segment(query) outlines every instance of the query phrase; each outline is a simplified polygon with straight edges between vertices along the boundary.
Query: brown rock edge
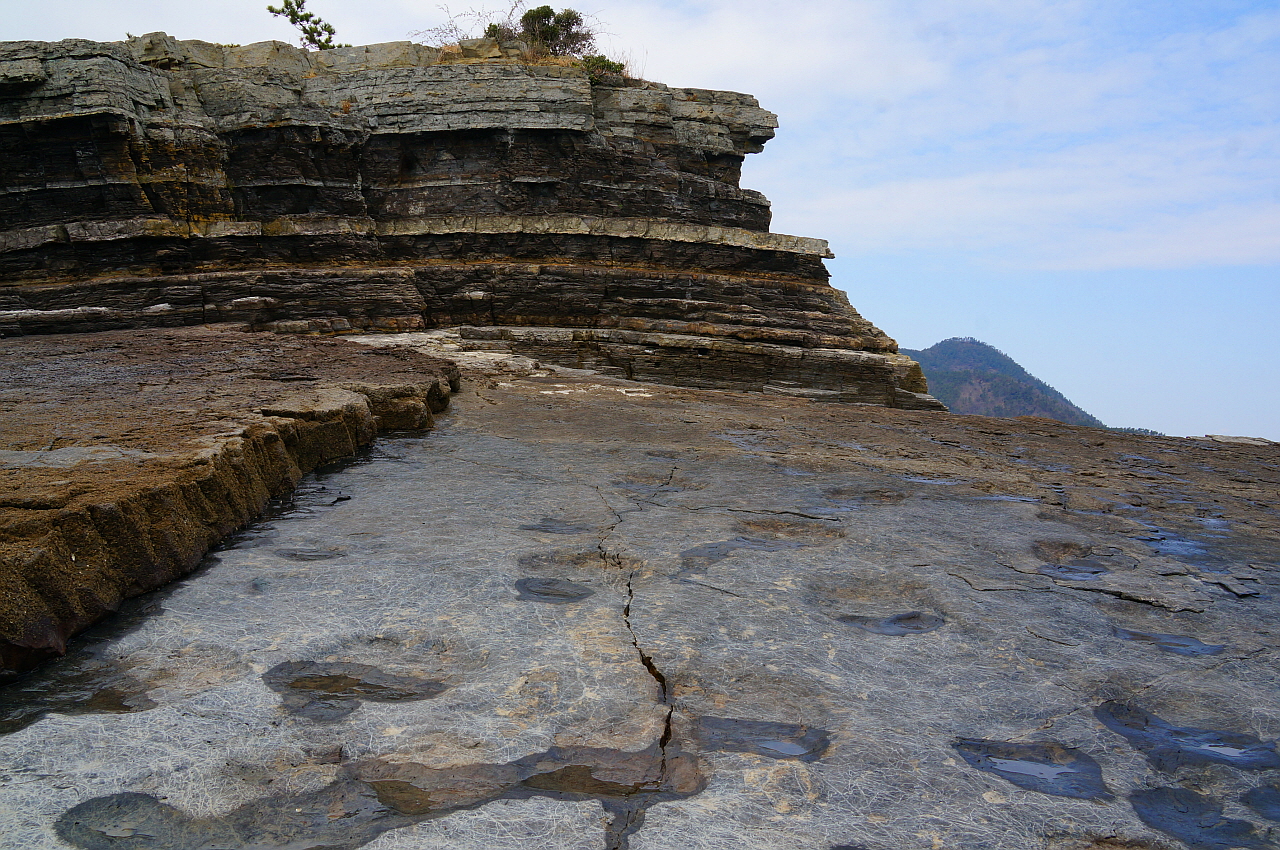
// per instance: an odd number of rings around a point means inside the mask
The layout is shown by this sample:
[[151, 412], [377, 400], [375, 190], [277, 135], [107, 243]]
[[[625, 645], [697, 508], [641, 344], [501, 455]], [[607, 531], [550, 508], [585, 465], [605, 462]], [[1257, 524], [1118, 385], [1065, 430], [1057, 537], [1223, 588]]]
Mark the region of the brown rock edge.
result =
[[122, 600], [155, 589], [193, 570], [211, 546], [261, 513], [271, 498], [289, 492], [304, 474], [328, 462], [351, 456], [383, 431], [430, 428], [459, 384], [456, 365], [405, 348], [367, 348], [332, 339], [258, 334], [205, 326], [165, 331], [121, 332], [6, 340], [0, 354], [0, 540], [0, 679], [12, 677], [64, 652], [68, 638], [115, 610]]

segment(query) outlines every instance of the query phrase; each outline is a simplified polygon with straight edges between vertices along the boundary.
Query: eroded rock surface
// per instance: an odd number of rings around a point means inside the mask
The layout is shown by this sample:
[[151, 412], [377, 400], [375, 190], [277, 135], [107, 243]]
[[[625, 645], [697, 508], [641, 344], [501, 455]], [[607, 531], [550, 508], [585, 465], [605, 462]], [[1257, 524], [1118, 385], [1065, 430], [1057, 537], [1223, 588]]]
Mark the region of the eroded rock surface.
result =
[[[210, 326], [141, 333], [109, 333], [5, 340], [0, 349], [0, 589], [0, 679], [62, 652], [67, 638], [117, 608], [121, 600], [158, 587], [193, 570], [210, 546], [260, 513], [272, 497], [287, 497], [305, 472], [356, 453], [382, 431], [429, 428], [459, 381], [455, 364], [406, 349], [356, 347], [340, 341], [248, 333]], [[327, 555], [296, 550], [281, 555], [303, 561]]]
[[[1118, 434], [1039, 420], [1003, 420], [828, 405], [798, 398], [665, 388], [546, 368], [514, 355], [498, 373], [488, 351], [461, 352], [466, 387], [430, 435], [380, 440], [364, 460], [306, 482], [289, 511], [233, 537], [195, 577], [138, 601], [125, 622], [8, 691], [15, 721], [0, 728], [0, 832], [28, 848], [502, 848], [860, 848], [866, 850], [1274, 847], [1277, 711], [1276, 448]], [[339, 706], [341, 716], [310, 716], [281, 693], [293, 681]], [[59, 680], [85, 696], [72, 706], [47, 696]], [[1223, 648], [1217, 654], [1168, 651], [1194, 643]]]

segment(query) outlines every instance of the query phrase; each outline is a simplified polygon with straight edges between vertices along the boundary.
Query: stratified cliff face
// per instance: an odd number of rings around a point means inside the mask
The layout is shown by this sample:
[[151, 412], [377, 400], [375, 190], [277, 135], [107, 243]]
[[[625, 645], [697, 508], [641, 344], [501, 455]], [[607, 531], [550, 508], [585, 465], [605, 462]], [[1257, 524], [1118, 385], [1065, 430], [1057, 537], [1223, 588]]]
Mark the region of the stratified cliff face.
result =
[[0, 323], [4, 335], [233, 322], [255, 329], [313, 332], [479, 326], [467, 339], [625, 376], [697, 386], [815, 394], [831, 399], [937, 410], [917, 366], [827, 283], [825, 241], [769, 233], [769, 201], [738, 185], [742, 159], [772, 137], [777, 120], [750, 96], [630, 81], [621, 86], [594, 85], [580, 69], [517, 64], [494, 42], [469, 47], [460, 61], [408, 42], [312, 53], [274, 42], [230, 48], [155, 34], [120, 43], [18, 42], [0, 44]]

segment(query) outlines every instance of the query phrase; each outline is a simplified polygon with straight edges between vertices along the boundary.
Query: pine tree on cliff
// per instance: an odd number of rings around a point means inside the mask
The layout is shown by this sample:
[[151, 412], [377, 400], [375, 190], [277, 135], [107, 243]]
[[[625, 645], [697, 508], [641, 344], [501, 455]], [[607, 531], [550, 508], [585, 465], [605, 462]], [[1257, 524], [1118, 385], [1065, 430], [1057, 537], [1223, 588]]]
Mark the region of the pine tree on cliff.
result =
[[317, 16], [305, 10], [305, 0], [284, 0], [281, 7], [269, 5], [265, 8], [273, 15], [284, 17], [301, 31], [300, 42], [303, 47], [312, 47], [319, 50], [325, 50], [351, 46], [344, 44], [336, 44], [333, 40], [336, 34], [334, 27]]

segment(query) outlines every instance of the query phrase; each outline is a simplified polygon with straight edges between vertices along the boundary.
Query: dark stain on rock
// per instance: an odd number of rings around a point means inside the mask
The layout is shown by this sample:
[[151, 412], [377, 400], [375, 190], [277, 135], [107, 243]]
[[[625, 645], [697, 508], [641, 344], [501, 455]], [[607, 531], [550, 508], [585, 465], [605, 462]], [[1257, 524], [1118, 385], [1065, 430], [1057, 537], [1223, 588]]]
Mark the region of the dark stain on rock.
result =
[[1115, 547], [1095, 547], [1070, 541], [1038, 541], [1033, 547], [1033, 554], [1047, 562], [1038, 568], [1038, 572], [1051, 578], [1066, 581], [1093, 581], [1113, 571], [1130, 569], [1138, 565], [1138, 560]]
[[344, 556], [344, 552], [339, 549], [326, 549], [311, 547], [291, 547], [274, 550], [276, 555], [291, 560], [305, 562], [319, 561], [336, 559]]
[[1021, 788], [1041, 793], [1070, 798], [1108, 800], [1114, 798], [1102, 780], [1101, 769], [1095, 760], [1081, 751], [1052, 742], [1026, 743], [1000, 742], [972, 739], [960, 739], [952, 745], [970, 766], [994, 774]]
[[291, 713], [317, 721], [332, 721], [342, 719], [358, 708], [362, 701], [392, 702], [430, 699], [447, 690], [448, 686], [440, 682], [417, 677], [388, 674], [375, 667], [355, 663], [299, 662], [281, 662], [261, 676], [267, 686], [281, 695], [283, 707]]
[[9, 734], [27, 727], [49, 713], [76, 715], [107, 713], [132, 713], [156, 708], [157, 704], [146, 695], [147, 687], [112, 664], [96, 663], [79, 670], [64, 662], [34, 673], [0, 688], [0, 734]]
[[588, 526], [573, 524], [566, 521], [550, 517], [545, 517], [537, 522], [519, 526], [520, 530], [562, 535], [573, 535], [591, 532], [592, 528]]
[[554, 578], [530, 577], [517, 580], [515, 584], [519, 601], [532, 601], [556, 604], [567, 604], [581, 601], [593, 595], [595, 590], [568, 580]]
[[1113, 627], [1115, 636], [1124, 640], [1149, 643], [1164, 651], [1186, 656], [1198, 656], [1217, 655], [1225, 650], [1226, 645], [1208, 645], [1193, 637], [1172, 634], [1152, 633]]
[[519, 566], [524, 569], [537, 571], [549, 569], [586, 569], [597, 570], [601, 564], [601, 558], [598, 550], [593, 550], [577, 552], [569, 551], [536, 553], [520, 557], [518, 561]]
[[369, 784], [342, 780], [316, 792], [289, 797], [260, 799], [216, 818], [192, 818], [176, 808], [147, 795], [129, 792], [91, 799], [68, 810], [55, 823], [55, 831], [65, 842], [85, 850], [193, 850], [197, 848], [278, 848], [282, 850], [305, 847], [329, 850], [354, 850], [388, 830], [408, 825], [415, 820], [394, 811], [381, 801]]
[[[636, 476], [623, 480], [613, 482], [618, 488], [639, 496], [643, 500], [651, 500], [663, 494], [672, 494], [684, 492], [690, 488], [690, 483], [682, 480], [677, 481], [673, 473], [668, 475], [654, 476]], [[698, 485], [692, 489], [701, 489]]]
[[1040, 540], [1033, 543], [1032, 550], [1036, 557], [1049, 562], [1063, 562], [1069, 560], [1082, 558], [1090, 554], [1092, 546], [1074, 541], [1054, 540]]
[[1245, 734], [1175, 726], [1131, 703], [1107, 701], [1094, 710], [1095, 716], [1108, 728], [1124, 737], [1137, 749], [1145, 754], [1153, 766], [1162, 771], [1171, 772], [1184, 765], [1225, 764], [1243, 770], [1263, 770], [1280, 768], [1280, 756], [1277, 752], [1275, 742], [1266, 742]]
[[1138, 559], [1126, 554], [1117, 547], [1096, 547], [1072, 541], [1037, 541], [1032, 548], [1034, 555], [1049, 564], [1067, 568], [1075, 568], [1083, 572], [1094, 573], [1098, 575], [1117, 570], [1123, 570], [1138, 566]]
[[802, 725], [731, 718], [704, 716], [697, 720], [697, 736], [705, 749], [753, 753], [775, 759], [794, 759], [805, 762], [813, 762], [822, 757], [829, 745], [829, 731]]
[[1089, 563], [1081, 562], [1076, 564], [1045, 564], [1038, 567], [1038, 573], [1052, 578], [1070, 581], [1085, 581], [1096, 580], [1110, 571], [1106, 568]]
[[1216, 800], [1187, 789], [1163, 787], [1136, 791], [1129, 796], [1129, 801], [1138, 817], [1148, 826], [1179, 839], [1195, 850], [1229, 850], [1233, 848], [1275, 848], [1276, 845], [1257, 833], [1254, 825], [1246, 821], [1224, 818], [1222, 804]]
[[937, 615], [915, 611], [881, 618], [853, 615], [844, 615], [836, 618], [840, 621], [872, 633], [890, 636], [900, 636], [920, 634], [935, 630], [945, 624], [945, 619]]
[[1272, 784], [1251, 789], [1241, 796], [1241, 800], [1244, 804], [1262, 816], [1273, 821], [1280, 822], [1280, 785]]
[[738, 525], [750, 535], [758, 534], [770, 535], [776, 538], [791, 539], [834, 538], [845, 537], [845, 532], [838, 522], [829, 520], [806, 521], [773, 519], [742, 520]]
[[555, 748], [505, 764], [476, 764], [445, 768], [370, 759], [345, 766], [336, 782], [316, 792], [258, 800], [215, 818], [194, 818], [151, 796], [131, 792], [90, 799], [65, 812], [55, 824], [56, 833], [71, 845], [87, 850], [188, 850], [195, 848], [252, 847], [262, 850], [297, 850], [302, 847], [329, 850], [354, 850], [390, 830], [462, 810], [477, 808], [499, 799], [526, 799], [537, 796], [569, 800], [599, 800], [612, 819], [606, 827], [607, 850], [627, 850], [630, 836], [643, 824], [645, 812], [654, 803], [685, 798], [700, 792], [705, 785], [694, 757], [671, 742], [632, 753], [600, 748]]
[[735, 551], [742, 549], [754, 551], [777, 551], [800, 548], [808, 545], [803, 542], [792, 540], [770, 540], [753, 537], [739, 536], [730, 540], [706, 543], [681, 552], [682, 559], [697, 559], [708, 563], [717, 562], [726, 558]]

